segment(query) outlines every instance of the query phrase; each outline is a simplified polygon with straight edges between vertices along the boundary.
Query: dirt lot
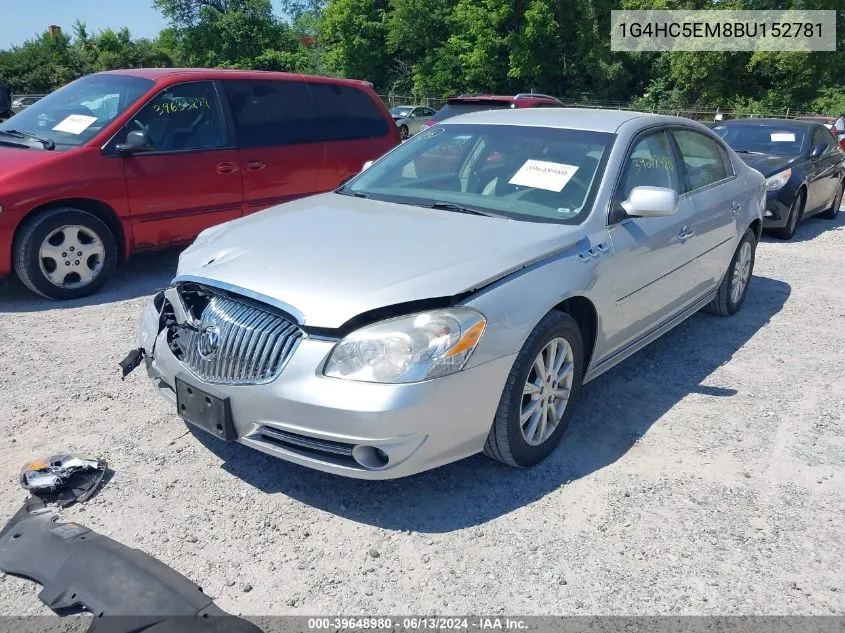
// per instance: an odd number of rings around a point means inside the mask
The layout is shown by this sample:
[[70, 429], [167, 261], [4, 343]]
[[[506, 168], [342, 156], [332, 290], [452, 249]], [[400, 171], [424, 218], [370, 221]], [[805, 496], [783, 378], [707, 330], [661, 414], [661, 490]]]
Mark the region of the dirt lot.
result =
[[[121, 383], [116, 363], [132, 346], [144, 297], [168, 281], [177, 261], [174, 253], [136, 257], [103, 294], [86, 301], [60, 305], [31, 297], [15, 281], [0, 285], [0, 515], [11, 516], [25, 496], [16, 481], [21, 463], [34, 456], [67, 449], [105, 457], [117, 473], [96, 498], [64, 515], [154, 555], [200, 584], [224, 609], [240, 614], [458, 613], [577, 614], [845, 614], [845, 213], [837, 221], [809, 220], [789, 244], [763, 239], [747, 303], [733, 319], [697, 316], [587, 387], [561, 448], [545, 463], [530, 471], [512, 471], [480, 456], [413, 478], [391, 482], [357, 482], [317, 473], [187, 431], [172, 409], [154, 394], [142, 370]], [[0, 578], [0, 614], [44, 614], [36, 584], [7, 576]]]

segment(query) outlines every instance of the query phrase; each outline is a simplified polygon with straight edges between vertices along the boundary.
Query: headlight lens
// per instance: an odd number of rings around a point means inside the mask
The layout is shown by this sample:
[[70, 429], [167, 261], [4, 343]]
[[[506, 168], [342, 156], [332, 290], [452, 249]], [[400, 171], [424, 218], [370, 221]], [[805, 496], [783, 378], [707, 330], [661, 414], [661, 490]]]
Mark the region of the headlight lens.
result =
[[770, 177], [766, 181], [766, 187], [768, 191], [777, 191], [785, 186], [791, 177], [791, 169], [787, 169]]
[[469, 359], [486, 329], [486, 318], [479, 312], [470, 308], [459, 307], [447, 309], [440, 309], [392, 319], [361, 328], [345, 337], [332, 352], [323, 371], [326, 376], [367, 382], [386, 383], [410, 383], [438, 377], [460, 371]]

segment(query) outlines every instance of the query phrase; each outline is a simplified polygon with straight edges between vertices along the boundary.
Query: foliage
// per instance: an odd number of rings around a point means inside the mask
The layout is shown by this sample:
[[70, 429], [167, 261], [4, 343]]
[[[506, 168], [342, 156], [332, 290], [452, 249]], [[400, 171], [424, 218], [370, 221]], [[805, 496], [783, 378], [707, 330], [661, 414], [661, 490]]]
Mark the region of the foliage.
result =
[[641, 109], [680, 109], [693, 106], [758, 113], [804, 110], [828, 114], [845, 110], [845, 54], [838, 52], [733, 52], [616, 53], [610, 50], [609, 34], [612, 9], [769, 9], [773, 8], [840, 9], [836, 16], [839, 51], [845, 43], [845, 0], [538, 0], [281, 0], [281, 13], [274, 12], [272, 0], [152, 0], [171, 23], [155, 40], [133, 39], [126, 29], [91, 34], [79, 22], [69, 35], [42, 36], [0, 53], [0, 76], [17, 92], [50, 90], [82, 74], [112, 68], [173, 65], [248, 68], [329, 74], [369, 80], [380, 90], [421, 96], [447, 96], [468, 92], [519, 92], [533, 90], [555, 94], [575, 102], [587, 99], [630, 103]]

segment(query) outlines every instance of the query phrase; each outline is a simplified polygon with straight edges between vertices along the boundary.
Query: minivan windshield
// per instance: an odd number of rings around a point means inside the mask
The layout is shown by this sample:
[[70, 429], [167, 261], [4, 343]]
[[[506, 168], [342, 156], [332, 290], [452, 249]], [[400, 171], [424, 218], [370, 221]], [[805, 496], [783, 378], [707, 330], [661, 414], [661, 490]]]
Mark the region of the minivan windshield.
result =
[[609, 133], [542, 127], [450, 123], [429, 128], [389, 153], [338, 190], [342, 194], [464, 213], [501, 216], [515, 220], [579, 224], [587, 217], [615, 135]]
[[55, 149], [60, 151], [83, 145], [101, 131], [126, 109], [134, 103], [154, 85], [153, 80], [127, 75], [105, 74], [94, 74], [76, 80], [32, 104], [0, 125], [0, 145], [21, 145], [11, 134], [19, 137], [23, 135], [45, 140], [45, 147], [55, 145]]

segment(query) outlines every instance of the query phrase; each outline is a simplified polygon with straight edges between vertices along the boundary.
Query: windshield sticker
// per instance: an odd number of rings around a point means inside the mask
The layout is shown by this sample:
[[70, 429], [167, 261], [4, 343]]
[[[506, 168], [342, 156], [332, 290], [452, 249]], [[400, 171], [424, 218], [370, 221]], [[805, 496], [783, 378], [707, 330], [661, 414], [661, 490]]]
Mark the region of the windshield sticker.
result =
[[796, 138], [794, 133], [771, 133], [771, 142], [795, 142]]
[[82, 115], [70, 115], [54, 127], [53, 126], [53, 131], [62, 132], [78, 135], [85, 131], [88, 128], [97, 120], [97, 117]]
[[527, 160], [523, 165], [509, 181], [509, 184], [525, 186], [551, 191], [560, 192], [578, 170], [577, 166], [562, 164], [553, 162], [534, 160]]

